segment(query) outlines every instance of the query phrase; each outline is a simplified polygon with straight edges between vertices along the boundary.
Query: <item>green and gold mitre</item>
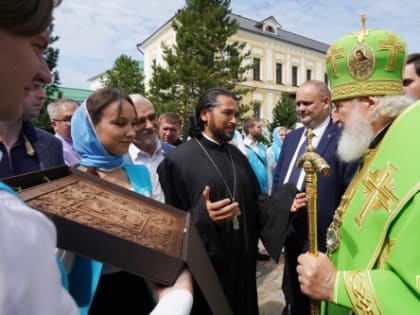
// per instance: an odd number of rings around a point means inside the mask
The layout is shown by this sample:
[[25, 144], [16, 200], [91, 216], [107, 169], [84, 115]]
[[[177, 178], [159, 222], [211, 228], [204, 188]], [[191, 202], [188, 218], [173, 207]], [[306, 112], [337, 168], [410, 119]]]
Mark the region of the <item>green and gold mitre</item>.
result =
[[369, 30], [365, 28], [365, 17], [363, 14], [362, 19], [362, 30], [351, 33], [337, 40], [328, 50], [326, 60], [326, 65], [332, 96], [332, 101], [370, 95], [398, 95], [403, 93], [402, 84], [402, 76], [406, 59], [406, 45], [403, 39], [398, 35], [390, 31], [384, 30]]

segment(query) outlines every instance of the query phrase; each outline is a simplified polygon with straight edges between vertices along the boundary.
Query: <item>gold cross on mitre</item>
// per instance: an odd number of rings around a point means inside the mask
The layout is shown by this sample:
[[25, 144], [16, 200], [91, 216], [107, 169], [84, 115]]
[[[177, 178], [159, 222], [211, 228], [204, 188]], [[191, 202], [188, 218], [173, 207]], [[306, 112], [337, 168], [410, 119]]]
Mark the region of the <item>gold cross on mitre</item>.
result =
[[359, 213], [356, 217], [355, 220], [358, 226], [362, 227], [364, 220], [369, 212], [378, 210], [384, 208], [389, 214], [398, 201], [398, 197], [393, 192], [394, 187], [393, 178], [398, 169], [395, 165], [388, 163], [383, 170], [377, 170], [373, 172], [369, 171], [367, 178], [362, 182], [365, 186], [365, 195], [366, 197]]
[[357, 40], [359, 43], [363, 42], [365, 36], [368, 35], [368, 30], [366, 28], [366, 14], [362, 14], [361, 16], [361, 20], [362, 28], [361, 30], [355, 33]]
[[335, 78], [337, 78], [339, 74], [336, 66], [335, 61], [338, 58], [343, 58], [344, 56], [344, 48], [336, 48], [334, 44], [329, 50], [328, 55], [326, 59], [326, 62], [330, 64], [331, 70]]
[[388, 58], [385, 70], [389, 71], [393, 71], [394, 69], [397, 58], [398, 52], [405, 52], [405, 45], [399, 41], [398, 40], [394, 34], [390, 33], [388, 33], [388, 40], [380, 40], [378, 46], [380, 51], [387, 50], [390, 52], [389, 58]]

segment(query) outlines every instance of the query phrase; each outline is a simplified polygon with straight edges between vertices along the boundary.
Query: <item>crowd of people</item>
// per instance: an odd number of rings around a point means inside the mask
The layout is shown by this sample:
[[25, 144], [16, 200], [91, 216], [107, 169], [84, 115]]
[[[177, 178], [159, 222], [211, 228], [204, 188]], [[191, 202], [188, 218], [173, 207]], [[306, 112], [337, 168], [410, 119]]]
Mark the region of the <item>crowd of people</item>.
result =
[[[176, 113], [168, 112], [158, 116], [151, 101], [139, 94], [127, 95], [117, 89], [105, 88], [95, 91], [81, 104], [70, 99], [60, 99], [48, 104], [47, 109], [54, 135], [33, 126], [32, 120], [38, 116], [46, 97], [44, 87], [51, 82], [51, 75], [43, 56], [49, 38], [48, 29], [57, 0], [6, 0], [0, 9], [0, 179], [28, 173], [66, 164], [159, 202], [168, 204], [190, 213], [233, 314], [258, 315], [256, 262], [259, 258], [258, 243], [260, 239], [274, 261], [284, 252], [285, 262], [282, 288], [287, 304], [279, 313], [297, 315], [310, 313], [311, 301], [321, 301], [320, 314], [417, 314], [420, 309], [420, 255], [415, 249], [420, 240], [416, 225], [420, 220], [420, 172], [415, 165], [419, 150], [410, 140], [419, 130], [420, 100], [420, 53], [407, 54], [405, 43], [399, 35], [387, 30], [362, 30], [339, 38], [326, 53], [329, 84], [316, 80], [308, 80], [297, 88], [295, 103], [300, 127], [290, 130], [283, 126], [272, 129], [272, 144], [268, 148], [262, 143], [263, 123], [255, 117], [239, 117], [239, 101], [234, 93], [221, 87], [214, 87], [204, 92], [196, 104], [188, 140], [181, 137], [182, 121]], [[113, 266], [56, 248], [57, 232], [52, 222], [39, 212], [26, 205], [9, 186], [0, 181], [0, 314], [102, 314], [108, 312], [119, 314], [213, 314], [203, 292], [188, 269], [184, 268], [172, 286], [161, 286]], [[305, 171], [296, 165], [307, 149], [309, 128], [313, 148], [330, 165], [331, 175], [318, 177], [316, 246], [319, 254], [309, 253]], [[244, 134], [237, 131], [241, 124]]]

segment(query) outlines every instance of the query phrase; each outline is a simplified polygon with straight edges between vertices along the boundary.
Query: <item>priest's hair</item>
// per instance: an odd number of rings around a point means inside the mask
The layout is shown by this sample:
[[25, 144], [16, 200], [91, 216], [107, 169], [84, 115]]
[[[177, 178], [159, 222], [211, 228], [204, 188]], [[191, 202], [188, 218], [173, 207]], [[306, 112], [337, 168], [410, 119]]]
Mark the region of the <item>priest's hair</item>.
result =
[[196, 124], [193, 126], [188, 126], [192, 136], [197, 136], [197, 133], [201, 134], [204, 129], [204, 123], [201, 119], [201, 114], [204, 109], [208, 109], [210, 110], [218, 105], [217, 101], [217, 97], [221, 95], [227, 96], [232, 98], [237, 101], [238, 97], [233, 93], [225, 88], [215, 87], [216, 88], [211, 88], [205, 91], [200, 98], [195, 108], [195, 121], [191, 119], [190, 123]]

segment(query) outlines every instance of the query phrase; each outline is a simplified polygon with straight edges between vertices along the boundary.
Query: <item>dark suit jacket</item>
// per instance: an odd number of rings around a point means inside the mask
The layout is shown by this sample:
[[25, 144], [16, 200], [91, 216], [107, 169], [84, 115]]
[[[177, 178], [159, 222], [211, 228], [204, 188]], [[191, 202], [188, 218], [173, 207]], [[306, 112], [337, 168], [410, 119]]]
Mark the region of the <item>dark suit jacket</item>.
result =
[[32, 144], [34, 147], [39, 157], [40, 169], [50, 168], [66, 164], [64, 162], [62, 144], [60, 140], [50, 133], [46, 131], [39, 128], [35, 128], [36, 133], [38, 141]]
[[[0, 178], [5, 178], [18, 175], [53, 167], [64, 165], [63, 150], [61, 141], [49, 132], [34, 127], [30, 121], [23, 121], [21, 133], [17, 141], [10, 150], [6, 150], [3, 144], [0, 142]], [[24, 142], [24, 138], [23, 134], [25, 135], [35, 151], [35, 155], [28, 155]]]
[[[336, 155], [336, 149], [340, 134], [340, 129], [330, 121], [316, 150], [326, 161], [331, 166], [331, 174], [327, 176], [318, 175], [318, 196], [317, 200], [318, 222], [318, 249], [325, 252], [325, 237], [326, 231], [332, 219], [335, 210], [339, 203], [341, 196], [350, 182], [357, 168], [358, 163], [348, 164], [340, 161]], [[281, 151], [280, 157], [274, 173], [273, 184], [273, 191], [277, 190], [281, 187], [301, 136], [304, 130], [303, 127], [293, 131], [286, 136]], [[295, 216], [292, 223], [292, 227], [289, 231], [289, 237], [296, 237], [300, 251], [302, 252], [307, 250], [307, 226], [306, 209], [301, 209]]]
[[[350, 182], [357, 168], [358, 163], [348, 164], [341, 162], [336, 155], [336, 149], [340, 134], [340, 129], [330, 121], [319, 143], [316, 151], [324, 158], [331, 168], [331, 174], [327, 176], [318, 175], [317, 218], [318, 250], [325, 252], [326, 248], [326, 230], [331, 222], [335, 210], [339, 203], [341, 196]], [[301, 292], [296, 271], [297, 261], [298, 255], [308, 250], [307, 221], [307, 208], [298, 210], [293, 218], [288, 230], [285, 245], [286, 250], [284, 272], [282, 287], [286, 300], [288, 307], [293, 315], [300, 314], [309, 314], [309, 299]], [[301, 136], [305, 128], [300, 128], [287, 135], [282, 147], [279, 161], [276, 167], [273, 180], [273, 192], [281, 187]]]

